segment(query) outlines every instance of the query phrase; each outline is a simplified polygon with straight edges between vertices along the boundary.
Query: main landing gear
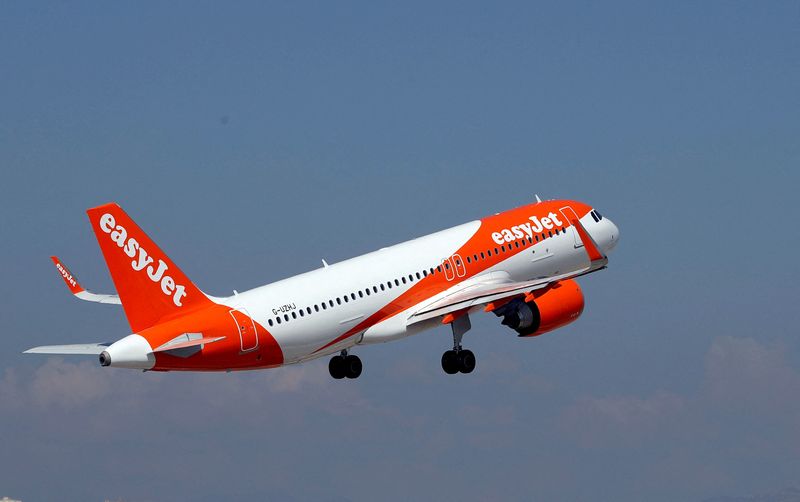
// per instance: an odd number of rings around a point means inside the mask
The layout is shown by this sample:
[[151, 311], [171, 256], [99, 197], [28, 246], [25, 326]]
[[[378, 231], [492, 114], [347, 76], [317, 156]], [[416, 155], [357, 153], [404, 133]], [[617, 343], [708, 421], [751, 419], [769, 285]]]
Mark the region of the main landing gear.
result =
[[359, 377], [362, 371], [362, 363], [359, 357], [354, 355], [348, 355], [347, 350], [343, 350], [340, 355], [332, 357], [329, 362], [329, 371], [331, 376], [335, 379], [349, 378], [354, 379]]
[[453, 349], [445, 352], [442, 356], [441, 362], [443, 370], [448, 374], [454, 374], [459, 372], [467, 374], [472, 372], [476, 365], [476, 360], [474, 355], [471, 350], [462, 349], [461, 342], [464, 334], [471, 328], [471, 324], [468, 315], [464, 314], [450, 322], [453, 334]]

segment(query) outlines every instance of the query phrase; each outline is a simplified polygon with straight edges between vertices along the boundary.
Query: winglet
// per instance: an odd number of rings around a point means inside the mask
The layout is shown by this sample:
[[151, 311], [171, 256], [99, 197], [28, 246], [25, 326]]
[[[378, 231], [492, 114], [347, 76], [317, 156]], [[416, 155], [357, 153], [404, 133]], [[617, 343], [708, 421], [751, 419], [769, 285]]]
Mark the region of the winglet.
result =
[[596, 243], [589, 234], [577, 218], [571, 218], [570, 222], [575, 228], [583, 244], [587, 254], [593, 266], [602, 262], [604, 266], [607, 262], [607, 257], [600, 250]]
[[78, 283], [76, 278], [70, 272], [65, 265], [63, 265], [57, 256], [52, 256], [50, 257], [65, 283], [69, 289], [71, 293], [75, 295], [86, 290]]
[[90, 291], [86, 290], [78, 283], [77, 279], [61, 261], [56, 255], [50, 257], [65, 283], [73, 295], [79, 299], [98, 303], [113, 304], [121, 304], [118, 295], [102, 294], [97, 294]]

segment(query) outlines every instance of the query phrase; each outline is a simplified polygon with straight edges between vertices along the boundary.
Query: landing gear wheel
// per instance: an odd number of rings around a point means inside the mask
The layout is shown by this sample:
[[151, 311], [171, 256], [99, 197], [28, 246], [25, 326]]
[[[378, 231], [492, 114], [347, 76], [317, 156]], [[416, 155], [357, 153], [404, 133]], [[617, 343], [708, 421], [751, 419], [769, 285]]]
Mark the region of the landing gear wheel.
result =
[[329, 372], [331, 376], [335, 379], [343, 379], [346, 375], [345, 357], [338, 355], [331, 358], [329, 362]]
[[462, 373], [467, 374], [472, 372], [475, 368], [476, 364], [476, 359], [472, 351], [468, 350], [462, 350], [457, 354], [459, 366], [458, 370]]
[[349, 355], [344, 358], [344, 362], [345, 376], [350, 379], [354, 379], [359, 377], [362, 372], [363, 367], [361, 361], [359, 357], [354, 355]]
[[457, 353], [453, 350], [447, 350], [442, 356], [441, 362], [442, 368], [446, 374], [454, 374], [458, 372], [460, 365], [460, 361]]

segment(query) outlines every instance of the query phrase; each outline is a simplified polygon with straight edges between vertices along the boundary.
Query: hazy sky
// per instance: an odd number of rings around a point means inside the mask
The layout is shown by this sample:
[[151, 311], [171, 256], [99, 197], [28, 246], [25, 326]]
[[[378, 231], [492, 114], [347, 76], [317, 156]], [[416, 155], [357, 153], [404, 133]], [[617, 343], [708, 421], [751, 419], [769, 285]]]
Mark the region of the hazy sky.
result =
[[[798, 2], [524, 3], [461, 3], [252, 2], [3, 3], [0, 14], [0, 258], [4, 264], [0, 284], [0, 495], [35, 500], [379, 500], [700, 501], [709, 497], [774, 492], [800, 483], [800, 326], [797, 192], [800, 184], [800, 8]], [[620, 226], [622, 239], [607, 270], [581, 279], [588, 305], [579, 322], [540, 338], [522, 341], [490, 315], [476, 316], [464, 342], [478, 357], [473, 375], [445, 376], [438, 360], [452, 342], [446, 327], [394, 343], [357, 349], [365, 370], [358, 381], [331, 381], [325, 359], [292, 368], [236, 374], [159, 374], [100, 368], [94, 358], [48, 358], [19, 354], [33, 345], [115, 340], [130, 333], [121, 309], [72, 299], [47, 257], [57, 253], [87, 287], [103, 293], [114, 290], [83, 211], [104, 202], [118, 201], [203, 290], [220, 295], [256, 286], [427, 233], [526, 203], [537, 193], [544, 198], [576, 198], [594, 205]]]

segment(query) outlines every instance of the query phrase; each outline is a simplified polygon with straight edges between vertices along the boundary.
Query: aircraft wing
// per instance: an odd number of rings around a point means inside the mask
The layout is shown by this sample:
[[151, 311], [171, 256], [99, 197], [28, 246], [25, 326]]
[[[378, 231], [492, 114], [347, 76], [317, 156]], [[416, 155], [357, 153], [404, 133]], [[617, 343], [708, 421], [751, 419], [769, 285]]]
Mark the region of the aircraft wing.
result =
[[41, 346], [32, 348], [25, 351], [23, 353], [51, 354], [70, 355], [98, 355], [104, 351], [112, 343], [94, 343], [90, 344], [81, 344], [61, 345]]
[[533, 291], [544, 288], [563, 279], [573, 278], [606, 268], [608, 261], [606, 255], [602, 252], [577, 218], [570, 220], [577, 231], [588, 259], [588, 265], [579, 271], [566, 274], [538, 278], [530, 281], [520, 282], [511, 281], [506, 272], [494, 272], [478, 277], [471, 281], [466, 281], [440, 298], [419, 308], [407, 321], [408, 325], [471, 308], [478, 305], [486, 305], [486, 311], [494, 310], [493, 301], [498, 307], [514, 297], [525, 295]]
[[[485, 279], [469, 283], [430, 303], [424, 305], [409, 318], [408, 325], [481, 305], [487, 305], [527, 294], [533, 291], [544, 288], [553, 283], [566, 278], [575, 277], [575, 273], [554, 276], [522, 282], [515, 282], [500, 279], [498, 275], [505, 273], [493, 273]], [[576, 275], [581, 275], [589, 272], [592, 267], [587, 267]]]
[[76, 297], [82, 300], [99, 303], [110, 304], [122, 304], [118, 295], [105, 294], [98, 294], [84, 289], [78, 282], [76, 277], [72, 275], [65, 265], [61, 262], [57, 256], [50, 256], [53, 262], [71, 293]]

